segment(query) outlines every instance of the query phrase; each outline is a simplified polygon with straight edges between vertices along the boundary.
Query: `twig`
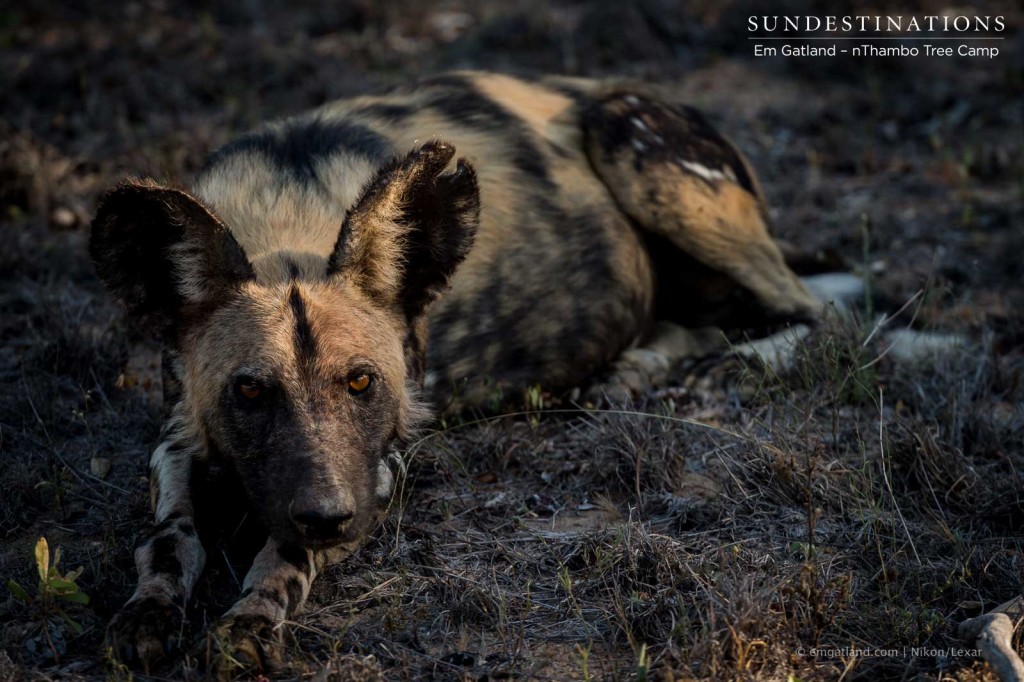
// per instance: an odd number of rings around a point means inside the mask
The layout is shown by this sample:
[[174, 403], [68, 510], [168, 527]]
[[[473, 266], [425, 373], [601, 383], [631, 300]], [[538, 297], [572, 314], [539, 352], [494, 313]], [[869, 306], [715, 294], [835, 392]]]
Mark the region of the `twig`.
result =
[[894, 509], [902, 525], [908, 541], [919, 567], [923, 564], [914, 543], [912, 535], [898, 503], [893, 487], [889, 478], [885, 460], [885, 450], [884, 427], [885, 422], [884, 411], [884, 397], [883, 392], [880, 388], [879, 393], [879, 440], [881, 471], [885, 485], [890, 495]]
[[[915, 300], [924, 292], [920, 290], [912, 297], [895, 313], [891, 317], [884, 314], [869, 335], [862, 344], [862, 348], [866, 348], [876, 333], [899, 315]], [[873, 366], [881, 361], [894, 348], [895, 344], [890, 343], [887, 347], [883, 349], [879, 355], [858, 368], [858, 372], [863, 371]], [[919, 305], [911, 321], [907, 326], [908, 331], [916, 318], [918, 310], [921, 310]]]
[[878, 332], [910, 306], [917, 298], [923, 295], [924, 290], [918, 290], [915, 294], [904, 303], [896, 312], [891, 315], [883, 313], [881, 317], [876, 323], [866, 339], [862, 342], [862, 347], [866, 348], [877, 332]]
[[1012, 639], [1015, 628], [1015, 620], [1019, 622], [1024, 605], [1024, 601], [1020, 596], [997, 607], [988, 613], [962, 622], [959, 627], [959, 634], [962, 639], [974, 642], [1001, 682], [1024, 682], [1024, 663], [1013, 648]]

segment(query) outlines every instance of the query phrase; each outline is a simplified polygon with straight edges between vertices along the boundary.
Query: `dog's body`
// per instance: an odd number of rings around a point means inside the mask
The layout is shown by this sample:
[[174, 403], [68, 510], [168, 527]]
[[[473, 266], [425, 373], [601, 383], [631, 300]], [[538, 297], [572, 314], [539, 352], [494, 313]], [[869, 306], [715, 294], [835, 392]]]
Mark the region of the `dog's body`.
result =
[[[271, 536], [245, 580], [245, 590], [218, 632], [239, 651], [261, 660], [273, 627], [301, 606], [319, 566], [358, 545], [391, 495], [392, 477], [385, 458], [426, 414], [418, 390], [425, 383], [435, 407], [455, 411], [483, 407], [536, 385], [554, 392], [566, 391], [602, 373], [607, 386], [636, 386], [626, 376], [650, 378], [676, 358], [705, 351], [710, 337], [685, 328], [759, 326], [762, 322], [811, 318], [816, 307], [767, 234], [763, 198], [747, 161], [692, 109], [670, 105], [640, 88], [564, 78], [530, 82], [492, 74], [460, 72], [387, 94], [346, 100], [242, 137], [213, 155], [189, 194], [147, 182], [128, 183], [108, 194], [94, 224], [92, 252], [102, 279], [133, 311], [159, 321], [167, 340], [164, 383], [168, 418], [151, 466], [156, 530], [138, 549], [139, 588], [111, 626], [110, 636], [122, 658], [151, 660], [163, 654], [203, 565], [204, 550], [195, 530], [194, 476], [214, 460], [230, 461]], [[446, 171], [454, 151], [471, 161]]]

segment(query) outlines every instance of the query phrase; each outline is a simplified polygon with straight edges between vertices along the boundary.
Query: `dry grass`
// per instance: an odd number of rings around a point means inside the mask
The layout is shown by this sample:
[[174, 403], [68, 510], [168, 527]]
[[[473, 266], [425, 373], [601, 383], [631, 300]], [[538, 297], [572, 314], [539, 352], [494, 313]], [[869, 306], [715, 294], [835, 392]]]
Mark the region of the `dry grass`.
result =
[[[536, 412], [450, 425], [429, 434], [408, 454], [408, 473], [389, 520], [364, 550], [317, 581], [309, 611], [292, 626], [285, 679], [837, 679], [993, 679], [983, 663], [936, 652], [957, 645], [957, 623], [1022, 592], [1024, 377], [1021, 265], [1024, 184], [1019, 31], [997, 63], [931, 60], [809, 64], [749, 61], [743, 38], [747, 3], [698, 3], [685, 10], [663, 2], [516, 4], [479, 0], [447, 3], [352, 3], [331, 8], [258, 2], [214, 13], [176, 3], [82, 8], [54, 3], [0, 12], [0, 441], [0, 578], [33, 585], [31, 551], [39, 534], [65, 550], [64, 567], [86, 566], [80, 582], [93, 601], [70, 610], [86, 629], [77, 636], [58, 621], [47, 624], [60, 659], [53, 659], [34, 610], [0, 596], [0, 680], [123, 677], [100, 652], [103, 627], [133, 587], [132, 545], [148, 519], [145, 461], [158, 429], [158, 406], [149, 379], [154, 350], [107, 301], [85, 256], [86, 225], [97, 192], [126, 172], [187, 179], [211, 148], [252, 123], [426, 70], [463, 66], [657, 77], [702, 106], [749, 152], [764, 179], [779, 234], [812, 249], [828, 249], [870, 276], [872, 296], [849, 319], [832, 321], [814, 335], [785, 373], [726, 358], [679, 367], [670, 387], [621, 408], [595, 412]], [[970, 339], [968, 346], [918, 364], [899, 363], [885, 352], [868, 311], [893, 313], [914, 300], [889, 326], [957, 332]], [[235, 578], [217, 555], [192, 607], [193, 636], [231, 600]], [[896, 650], [889, 656], [811, 655], [810, 650], [846, 648]], [[201, 674], [181, 664], [159, 672], [166, 679]], [[91, 472], [96, 458], [112, 464], [103, 478]]]

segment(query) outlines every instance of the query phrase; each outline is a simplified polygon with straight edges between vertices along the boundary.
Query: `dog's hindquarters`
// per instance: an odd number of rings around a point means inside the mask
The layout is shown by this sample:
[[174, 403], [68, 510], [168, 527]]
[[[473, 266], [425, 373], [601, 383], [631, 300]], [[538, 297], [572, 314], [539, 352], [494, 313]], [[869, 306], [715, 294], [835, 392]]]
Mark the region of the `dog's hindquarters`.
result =
[[787, 265], [778, 247], [768, 234], [763, 192], [749, 164], [733, 145], [710, 126], [702, 114], [691, 107], [675, 106], [639, 92], [617, 88], [598, 95], [581, 116], [588, 159], [624, 212], [646, 233], [653, 257], [661, 259], [657, 265], [660, 309], [655, 314], [660, 320], [725, 327], [756, 327], [759, 323], [812, 319], [818, 305]]

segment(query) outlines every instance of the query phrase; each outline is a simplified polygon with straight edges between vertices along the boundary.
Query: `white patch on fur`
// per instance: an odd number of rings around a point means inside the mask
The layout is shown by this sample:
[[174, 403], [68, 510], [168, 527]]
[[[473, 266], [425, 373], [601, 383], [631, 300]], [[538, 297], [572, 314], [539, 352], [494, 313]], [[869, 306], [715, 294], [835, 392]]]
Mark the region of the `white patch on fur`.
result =
[[[202, 571], [207, 556], [196, 533], [186, 534], [181, 525], [191, 523], [193, 511], [190, 495], [189, 482], [193, 461], [199, 451], [195, 436], [186, 427], [184, 403], [179, 402], [161, 429], [162, 441], [152, 454], [150, 462], [150, 478], [156, 485], [157, 496], [154, 501], [154, 517], [157, 524], [164, 521], [173, 513], [181, 513], [181, 518], [157, 535], [150, 538], [139, 546], [135, 554], [139, 582], [132, 600], [156, 595], [179, 603], [190, 594]], [[160, 537], [172, 537], [176, 540], [174, 554], [181, 567], [181, 575], [175, 576], [177, 584], [170, 583], [167, 575], [153, 572], [153, 543]]]
[[424, 397], [421, 388], [413, 381], [407, 381], [404, 394], [401, 399], [398, 429], [398, 437], [403, 440], [408, 440], [424, 425], [433, 419], [434, 415], [430, 404]]
[[424, 379], [424, 388], [429, 391], [436, 385], [439, 380], [439, 376], [437, 372], [431, 371], [426, 371]]
[[193, 460], [198, 454], [199, 448], [196, 436], [186, 427], [183, 402], [175, 406], [173, 414], [164, 424], [161, 435], [163, 440], [153, 453], [150, 460], [150, 476], [156, 480], [158, 497], [155, 501], [155, 521], [160, 524], [173, 512], [178, 512], [190, 517], [193, 511], [189, 493], [189, 483]]
[[682, 168], [708, 181], [731, 180], [735, 180], [735, 175], [733, 172], [732, 177], [724, 170], [717, 170], [709, 168], [699, 163], [687, 161], [680, 158], [679, 163]]
[[164, 441], [156, 448], [151, 457], [150, 464], [150, 476], [156, 478], [158, 495], [155, 501], [155, 519], [158, 524], [166, 519], [169, 514], [177, 510], [177, 503], [181, 500], [183, 491], [182, 487], [187, 484], [187, 478], [181, 475], [179, 457], [177, 452], [173, 452], [171, 448], [177, 444], [173, 441]]
[[375, 494], [378, 499], [383, 500], [389, 499], [393, 491], [394, 485], [394, 476], [387, 460], [382, 459], [378, 464], [377, 483], [375, 490]]
[[210, 290], [210, 283], [203, 273], [204, 269], [202, 261], [206, 255], [201, 245], [191, 243], [187, 238], [171, 246], [170, 252], [170, 258], [175, 271], [178, 291], [185, 300], [192, 303], [201, 303], [206, 299], [220, 293]]
[[179, 539], [176, 551], [176, 555], [182, 567], [181, 583], [185, 595], [189, 595], [200, 577], [205, 564], [206, 554], [198, 535], [187, 536], [182, 534]]

